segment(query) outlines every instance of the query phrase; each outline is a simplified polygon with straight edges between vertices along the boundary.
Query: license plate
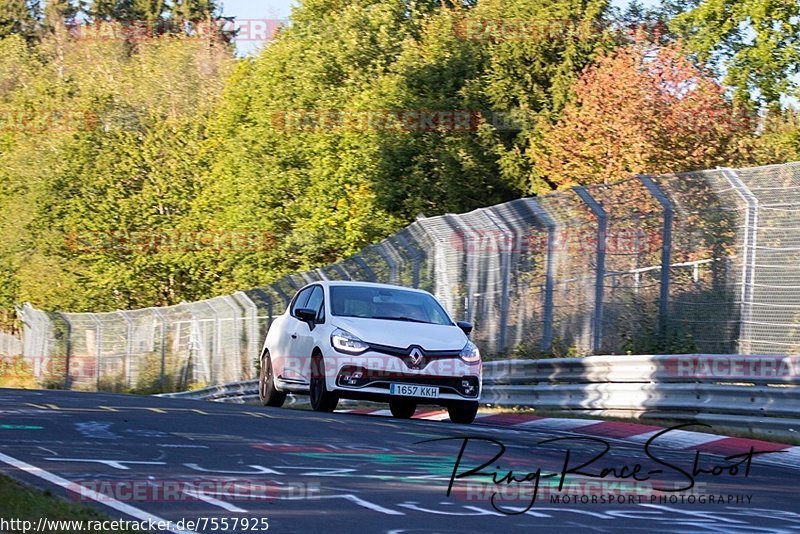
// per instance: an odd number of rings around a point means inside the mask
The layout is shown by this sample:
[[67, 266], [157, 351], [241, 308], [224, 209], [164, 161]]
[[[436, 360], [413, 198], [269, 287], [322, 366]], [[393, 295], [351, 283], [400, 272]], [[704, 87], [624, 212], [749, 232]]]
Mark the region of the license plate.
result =
[[429, 398], [439, 398], [439, 388], [437, 387], [406, 384], [394, 384], [390, 384], [390, 394], [393, 395], [418, 397]]

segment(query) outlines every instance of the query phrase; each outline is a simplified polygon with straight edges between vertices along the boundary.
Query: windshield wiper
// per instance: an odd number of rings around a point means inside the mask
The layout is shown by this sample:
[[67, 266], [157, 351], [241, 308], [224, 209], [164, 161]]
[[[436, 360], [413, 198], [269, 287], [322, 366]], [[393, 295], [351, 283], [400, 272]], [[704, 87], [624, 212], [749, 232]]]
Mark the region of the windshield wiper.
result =
[[421, 320], [409, 317], [401, 316], [374, 316], [370, 318], [377, 319], [394, 320], [419, 323], [428, 324], [434, 324], [427, 321]]

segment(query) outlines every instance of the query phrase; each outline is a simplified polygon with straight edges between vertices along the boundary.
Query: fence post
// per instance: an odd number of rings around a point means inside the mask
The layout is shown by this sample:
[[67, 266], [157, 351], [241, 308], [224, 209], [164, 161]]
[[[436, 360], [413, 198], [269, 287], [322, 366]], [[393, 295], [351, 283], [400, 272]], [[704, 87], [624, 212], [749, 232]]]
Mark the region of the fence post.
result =
[[209, 360], [209, 380], [211, 385], [217, 384], [219, 374], [217, 368], [220, 364], [221, 350], [221, 338], [220, 340], [221, 331], [220, 318], [218, 313], [214, 307], [207, 301], [202, 301], [211, 311], [213, 315], [213, 322], [214, 330], [212, 338], [212, 349]]
[[58, 312], [58, 314], [62, 319], [66, 325], [65, 340], [65, 375], [64, 388], [67, 390], [71, 389], [71, 384], [72, 382], [70, 372], [70, 364], [72, 353], [71, 334], [72, 336], [72, 325], [64, 312]]
[[739, 340], [739, 354], [747, 354], [751, 353], [751, 329], [753, 309], [753, 288], [755, 273], [756, 250], [758, 227], [758, 211], [759, 207], [758, 200], [752, 192], [744, 183], [733, 169], [727, 168], [721, 168], [721, 173], [747, 205], [745, 217], [745, 231], [743, 247], [741, 302]]
[[375, 273], [372, 269], [367, 263], [361, 256], [362, 255], [358, 254], [352, 257], [354, 263], [361, 268], [367, 275], [367, 282], [377, 282], [378, 280], [375, 275]]
[[666, 334], [666, 328], [668, 320], [668, 304], [670, 284], [671, 255], [672, 237], [673, 207], [671, 202], [658, 185], [653, 181], [651, 177], [644, 175], [639, 175], [640, 180], [663, 208], [663, 216], [661, 262], [659, 308], [659, 336], [663, 345]]
[[594, 311], [592, 325], [592, 338], [591, 349], [592, 353], [596, 353], [600, 348], [602, 341], [602, 327], [604, 292], [605, 266], [607, 223], [607, 214], [603, 207], [594, 199], [585, 187], [579, 186], [573, 188], [582, 201], [586, 204], [597, 218], [598, 224], [596, 257], [597, 255], [595, 279], [595, 294]]
[[[278, 285], [274, 284], [270, 284], [270, 286], [280, 297], [284, 302], [286, 307], [288, 307], [292, 297], [285, 293]], [[270, 316], [270, 324], [272, 320], [272, 300], [268, 298], [267, 299], [270, 304], [270, 308], [269, 312]]]
[[124, 367], [126, 388], [130, 389], [131, 385], [131, 361], [132, 357], [133, 325], [132, 319], [128, 315], [126, 311], [122, 310], [117, 310], [117, 314], [121, 316], [126, 323], [126, 334], [125, 357]]
[[338, 263], [328, 266], [339, 274], [341, 280], [352, 280], [352, 276], [347, 271], [340, 263]]
[[543, 331], [540, 348], [544, 352], [552, 348], [553, 332], [553, 323], [554, 267], [555, 257], [554, 253], [556, 225], [555, 221], [550, 216], [534, 198], [525, 198], [528, 205], [537, 218], [547, 229], [548, 236], [547, 239], [546, 262], [545, 285], [543, 320]]
[[273, 304], [272, 299], [263, 289], [257, 288], [253, 290], [266, 302], [267, 306], [268, 317], [267, 330], [271, 325], [273, 318]]
[[[507, 246], [505, 252], [500, 252], [502, 277], [501, 280], [501, 298], [499, 334], [499, 348], [501, 352], [506, 351], [506, 332], [508, 320], [509, 304], [510, 271], [511, 267], [511, 252]], [[498, 229], [502, 232], [507, 243], [513, 242], [514, 232], [489, 208], [484, 211], [486, 215]]]
[[409, 254], [412, 260], [412, 287], [418, 288], [420, 284], [420, 274], [422, 259], [418, 249], [414, 248], [402, 232], [396, 233], [395, 237], [399, 243]]
[[96, 329], [95, 337], [96, 367], [95, 374], [96, 372], [96, 390], [100, 392], [101, 378], [101, 356], [102, 344], [101, 340], [102, 336], [102, 325], [101, 323], [94, 313], [90, 313], [91, 319], [95, 323]]
[[167, 325], [166, 319], [158, 308], [152, 308], [153, 312], [159, 319], [161, 323], [160, 348], [160, 389], [163, 393], [165, 388], [166, 368], [165, 370], [166, 346], [167, 335], [166, 331]]
[[257, 321], [258, 309], [254, 301], [245, 293], [241, 291], [237, 291], [234, 295], [244, 306], [247, 310], [249, 325], [247, 336], [248, 336], [247, 361], [248, 365], [248, 374], [251, 367], [255, 361], [259, 359], [261, 346], [258, 331]]
[[386, 266], [389, 267], [389, 280], [381, 280], [381, 282], [387, 282], [391, 284], [397, 284], [397, 263], [394, 259], [390, 253], [382, 248], [386, 245], [382, 242], [373, 247], [380, 257], [386, 262]]

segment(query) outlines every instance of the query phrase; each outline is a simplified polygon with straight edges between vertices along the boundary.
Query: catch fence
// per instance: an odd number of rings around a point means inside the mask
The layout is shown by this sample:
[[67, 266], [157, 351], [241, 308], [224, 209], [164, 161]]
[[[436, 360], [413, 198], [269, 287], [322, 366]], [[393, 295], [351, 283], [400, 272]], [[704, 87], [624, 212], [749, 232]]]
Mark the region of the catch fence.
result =
[[800, 352], [800, 162], [747, 169], [720, 169], [663, 176], [638, 176], [617, 183], [576, 188], [534, 198], [524, 198], [462, 214], [421, 218], [395, 234], [338, 263], [285, 277], [265, 286], [207, 300], [167, 307], [102, 313], [45, 312], [26, 304], [17, 310], [23, 325], [21, 352], [39, 378], [58, 387], [107, 390], [169, 391], [254, 378], [259, 350], [270, 322], [282, 312], [297, 289], [314, 280], [345, 279], [386, 282], [422, 288], [433, 292], [455, 317], [475, 324], [472, 336], [486, 356], [530, 357], [539, 355], [578, 356], [593, 354], [703, 353], [710, 354], [783, 354]]

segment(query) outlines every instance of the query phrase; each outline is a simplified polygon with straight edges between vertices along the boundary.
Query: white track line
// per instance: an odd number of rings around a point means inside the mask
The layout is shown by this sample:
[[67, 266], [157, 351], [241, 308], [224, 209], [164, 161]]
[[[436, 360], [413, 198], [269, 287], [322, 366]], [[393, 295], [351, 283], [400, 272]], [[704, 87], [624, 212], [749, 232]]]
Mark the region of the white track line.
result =
[[[112, 498], [106, 495], [87, 488], [81, 488], [81, 495], [124, 514], [135, 518], [141, 521], [151, 521], [156, 523], [160, 522], [167, 523], [169, 520], [164, 519]], [[74, 489], [74, 483], [47, 471], [7, 455], [0, 453], [0, 461], [17, 469], [25, 472], [70, 491]], [[173, 529], [168, 531], [177, 534], [198, 534], [194, 531]]]
[[596, 424], [603, 421], [596, 420], [578, 419], [570, 419], [566, 418], [562, 419], [556, 418], [542, 418], [544, 419], [532, 420], [512, 425], [516, 428], [536, 429], [540, 428], [545, 429], [562, 430], [567, 431]]
[[[725, 439], [727, 436], [698, 432], [681, 430], [671, 430], [655, 440], [653, 444], [658, 445], [686, 449]], [[645, 443], [661, 430], [657, 430], [628, 437], [627, 440], [639, 443]]]

